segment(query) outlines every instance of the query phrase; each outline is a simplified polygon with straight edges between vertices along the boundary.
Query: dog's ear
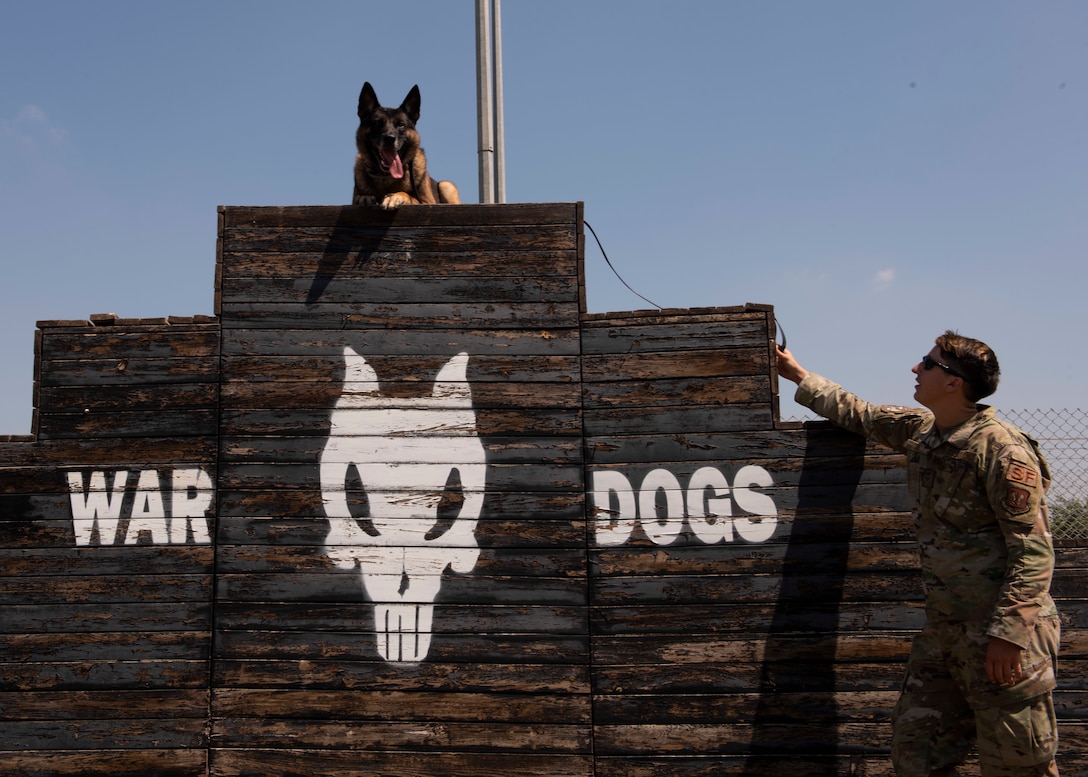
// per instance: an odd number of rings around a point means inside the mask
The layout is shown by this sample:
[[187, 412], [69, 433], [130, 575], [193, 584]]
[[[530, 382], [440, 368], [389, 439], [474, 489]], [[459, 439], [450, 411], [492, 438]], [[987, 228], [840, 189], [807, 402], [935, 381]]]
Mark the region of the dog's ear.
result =
[[369, 82], [365, 82], [360, 93], [358, 108], [358, 116], [361, 120], [373, 113], [380, 105], [379, 101], [373, 88]]
[[420, 111], [421, 99], [418, 85], [414, 85], [400, 106], [400, 110], [404, 111], [413, 123], [418, 122], [420, 115]]

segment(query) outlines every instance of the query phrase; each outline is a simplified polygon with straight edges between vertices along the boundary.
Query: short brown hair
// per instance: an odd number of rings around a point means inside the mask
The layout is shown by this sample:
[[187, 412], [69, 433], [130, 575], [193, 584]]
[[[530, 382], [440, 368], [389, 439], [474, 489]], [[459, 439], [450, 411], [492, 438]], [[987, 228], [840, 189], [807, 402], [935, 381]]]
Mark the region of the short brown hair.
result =
[[975, 402], [996, 392], [1000, 376], [1000, 369], [996, 355], [989, 346], [978, 340], [962, 336], [949, 329], [935, 340], [943, 358], [949, 361], [964, 380], [965, 388], [964, 394], [968, 400]]

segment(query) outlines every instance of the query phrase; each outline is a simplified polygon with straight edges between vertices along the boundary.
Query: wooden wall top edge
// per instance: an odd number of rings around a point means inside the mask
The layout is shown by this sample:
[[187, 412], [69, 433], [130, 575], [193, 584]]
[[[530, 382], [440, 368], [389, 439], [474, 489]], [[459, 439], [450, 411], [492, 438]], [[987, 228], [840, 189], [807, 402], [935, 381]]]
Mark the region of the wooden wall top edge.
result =
[[487, 205], [477, 204], [403, 207], [393, 211], [387, 211], [375, 206], [336, 205], [308, 206], [219, 206], [223, 229], [290, 226], [388, 227], [435, 226], [487, 226], [521, 224], [536, 225], [577, 223], [581, 227], [581, 202], [568, 203], [524, 203]]
[[109, 327], [122, 328], [164, 328], [194, 326], [205, 327], [209, 325], [218, 326], [219, 320], [217, 316], [200, 314], [189, 316], [174, 316], [147, 318], [124, 318], [113, 316], [106, 318], [101, 314], [93, 314], [87, 319], [38, 320], [35, 325], [39, 329], [57, 329], [64, 328], [87, 329], [101, 329]]
[[681, 319], [696, 323], [703, 321], [712, 321], [722, 316], [731, 317], [740, 314], [773, 315], [773, 305], [747, 302], [742, 305], [687, 308], [669, 308], [584, 314], [581, 319], [583, 326], [594, 327], [607, 326], [615, 322], [621, 322], [627, 324], [640, 320], [651, 323], [664, 322], [674, 322]]

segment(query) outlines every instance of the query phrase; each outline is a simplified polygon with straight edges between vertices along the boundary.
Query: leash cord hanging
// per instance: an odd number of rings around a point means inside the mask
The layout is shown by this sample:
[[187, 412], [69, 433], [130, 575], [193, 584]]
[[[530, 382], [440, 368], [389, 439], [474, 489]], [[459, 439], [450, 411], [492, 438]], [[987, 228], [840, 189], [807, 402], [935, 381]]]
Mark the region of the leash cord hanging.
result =
[[[583, 223], [588, 228], [595, 239], [607, 265], [626, 288], [644, 301], [660, 310], [664, 310], [661, 306], [655, 303], [644, 296], [631, 287], [620, 275], [609, 259], [597, 234], [589, 222], [583, 219]], [[782, 341], [779, 348], [786, 349], [786, 334], [776, 316], [774, 320], [778, 332], [781, 336]]]
[[604, 258], [608, 266], [620, 281], [627, 289], [647, 303], [660, 310], [664, 310], [661, 306], [655, 303], [644, 296], [631, 287], [620, 275], [609, 259], [597, 234], [588, 221], [583, 220], [583, 222], [593, 235]]
[[[597, 234], [589, 222], [583, 219], [583, 223], [588, 228], [595, 239], [607, 265], [626, 288], [641, 299], [662, 311], [663, 308], [638, 292], [629, 285], [620, 275], [609, 259]], [[780, 347], [784, 350], [786, 347], [786, 334], [776, 316], [774, 320], [778, 332], [781, 336], [782, 341]]]

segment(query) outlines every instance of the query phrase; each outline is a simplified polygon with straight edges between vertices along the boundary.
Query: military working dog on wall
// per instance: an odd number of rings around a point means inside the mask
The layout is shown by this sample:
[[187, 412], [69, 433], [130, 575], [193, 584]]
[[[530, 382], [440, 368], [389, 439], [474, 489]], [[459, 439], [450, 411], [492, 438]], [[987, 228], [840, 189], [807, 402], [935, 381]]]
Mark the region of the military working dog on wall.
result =
[[415, 127], [420, 115], [420, 94], [418, 86], [413, 86], [401, 105], [395, 109], [381, 106], [372, 86], [366, 81], [360, 93], [358, 107], [359, 126], [356, 135], [357, 154], [354, 169], [354, 184], [353, 205], [378, 205], [387, 210], [410, 204], [461, 203], [457, 187], [450, 181], [434, 181], [428, 173], [424, 151], [420, 145], [420, 137]]

